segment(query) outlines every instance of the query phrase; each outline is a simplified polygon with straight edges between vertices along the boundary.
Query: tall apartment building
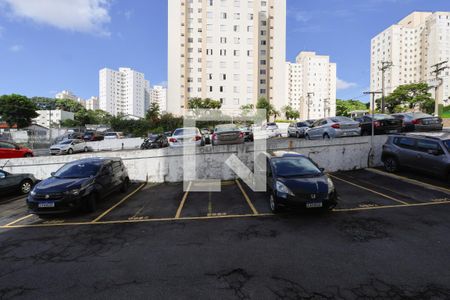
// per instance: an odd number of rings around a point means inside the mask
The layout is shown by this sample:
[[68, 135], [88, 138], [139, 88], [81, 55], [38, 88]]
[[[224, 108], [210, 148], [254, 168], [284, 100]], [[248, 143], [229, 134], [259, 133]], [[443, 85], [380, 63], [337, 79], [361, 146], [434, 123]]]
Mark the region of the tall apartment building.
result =
[[[372, 39], [371, 44], [371, 91], [382, 91], [382, 73], [380, 69], [383, 61], [388, 62], [392, 62], [393, 66], [385, 72], [385, 91], [387, 95], [393, 92], [398, 86], [411, 83], [426, 82], [433, 86], [436, 84], [435, 77], [432, 66], [443, 61], [450, 61], [450, 12], [414, 12], [402, 20], [397, 24], [391, 26]], [[440, 87], [438, 93], [438, 99], [440, 103], [447, 103], [450, 96], [450, 70], [448, 69], [441, 73], [443, 79], [443, 83]], [[434, 88], [430, 91], [434, 94]]]
[[68, 90], [64, 90], [59, 93], [58, 92], [55, 96], [56, 99], [66, 99], [76, 101], [85, 107], [85, 100], [77, 96], [72, 92]]
[[138, 117], [144, 117], [149, 104], [150, 89], [150, 85], [149, 81], [145, 80], [144, 74], [133, 70], [129, 68], [121, 68], [117, 71], [106, 68], [99, 71], [99, 108], [115, 116], [119, 114]]
[[224, 109], [239, 108], [243, 105], [256, 104], [258, 97], [266, 97], [275, 107], [280, 108], [285, 105], [285, 86], [286, 14], [286, 0], [169, 0], [168, 13], [168, 111], [180, 115], [187, 106], [188, 100], [195, 97], [210, 98], [221, 101]]
[[150, 97], [150, 102], [153, 103], [158, 103], [160, 108], [160, 112], [164, 113], [165, 112], [167, 111], [167, 88], [166, 88], [162, 86], [155, 85], [151, 90]]
[[87, 110], [96, 110], [100, 109], [99, 102], [99, 98], [94, 96], [93, 96], [85, 101], [85, 106]]
[[301, 52], [296, 58], [296, 63], [286, 63], [286, 92], [289, 105], [300, 112], [300, 119], [304, 120], [309, 119], [315, 119], [332, 116], [336, 116], [336, 64], [330, 62], [329, 56], [324, 56], [318, 55], [314, 52]]

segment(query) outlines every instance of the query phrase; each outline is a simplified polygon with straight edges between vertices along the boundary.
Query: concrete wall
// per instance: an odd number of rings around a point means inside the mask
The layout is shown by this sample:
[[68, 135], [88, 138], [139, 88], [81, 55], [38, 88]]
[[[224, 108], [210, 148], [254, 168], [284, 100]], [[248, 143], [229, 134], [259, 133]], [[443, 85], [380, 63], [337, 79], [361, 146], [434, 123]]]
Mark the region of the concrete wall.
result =
[[[183, 180], [183, 149], [175, 149], [168, 148], [164, 149], [122, 151], [103, 154], [90, 153], [68, 156], [24, 158], [22, 159], [0, 160], [0, 166], [5, 165], [4, 170], [13, 173], [31, 173], [40, 179], [46, 178], [65, 163], [87, 157], [105, 156], [112, 157], [121, 157], [127, 167], [131, 180], [148, 180], [152, 182], [178, 182]], [[316, 141], [277, 139], [267, 140], [267, 148], [273, 150], [292, 150], [306, 155], [310, 157], [329, 172], [367, 168], [370, 148], [370, 137], [358, 137], [356, 138], [346, 138], [327, 141]], [[196, 166], [198, 177], [203, 179], [207, 178], [228, 180], [236, 177], [233, 171], [224, 164], [231, 154], [236, 154], [251, 170], [253, 166], [254, 144], [246, 144], [244, 145], [235, 145], [197, 148], [196, 157]], [[381, 165], [381, 149], [387, 138], [386, 136], [375, 136], [374, 141], [375, 156], [372, 163], [376, 166]]]
[[101, 141], [92, 142], [88, 142], [88, 145], [95, 151], [110, 151], [126, 149], [139, 149], [144, 140], [145, 139], [139, 138], [128, 138], [126, 139], [108, 139]]

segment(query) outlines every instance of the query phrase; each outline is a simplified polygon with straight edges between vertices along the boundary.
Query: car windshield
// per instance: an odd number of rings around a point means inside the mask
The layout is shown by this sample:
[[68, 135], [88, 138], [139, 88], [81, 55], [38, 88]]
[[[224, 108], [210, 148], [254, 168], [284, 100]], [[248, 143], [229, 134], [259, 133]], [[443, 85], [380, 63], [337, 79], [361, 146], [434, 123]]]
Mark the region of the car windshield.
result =
[[450, 151], [450, 140], [447, 140], [443, 141], [444, 144], [448, 151]]
[[196, 129], [192, 128], [183, 128], [181, 129], [177, 129], [173, 134], [174, 136], [187, 135], [196, 135], [197, 133]]
[[304, 122], [299, 122], [301, 123], [297, 123], [297, 127], [307, 127], [310, 125]]
[[65, 140], [59, 143], [59, 144], [63, 145], [67, 144], [71, 144], [72, 142], [72, 140]]
[[305, 157], [291, 157], [287, 158], [277, 158], [273, 159], [273, 163], [275, 170], [276, 174], [281, 177], [304, 177], [317, 176], [322, 174], [322, 170], [321, 172], [316, 165], [311, 162], [312, 161]]
[[98, 172], [100, 168], [100, 164], [98, 163], [71, 163], [65, 165], [57, 171], [54, 175], [54, 177], [59, 178], [87, 178], [93, 176], [95, 176]]
[[216, 127], [215, 131], [218, 132], [234, 131], [239, 130], [237, 126], [232, 124], [228, 124], [226, 125], [220, 125]]
[[394, 119], [394, 117], [384, 114], [375, 114], [374, 116], [374, 120], [390, 119]]
[[412, 116], [414, 118], [428, 118], [433, 116], [423, 113], [413, 113]]
[[105, 136], [115, 136], [118, 134], [114, 133], [109, 133], [105, 134]]

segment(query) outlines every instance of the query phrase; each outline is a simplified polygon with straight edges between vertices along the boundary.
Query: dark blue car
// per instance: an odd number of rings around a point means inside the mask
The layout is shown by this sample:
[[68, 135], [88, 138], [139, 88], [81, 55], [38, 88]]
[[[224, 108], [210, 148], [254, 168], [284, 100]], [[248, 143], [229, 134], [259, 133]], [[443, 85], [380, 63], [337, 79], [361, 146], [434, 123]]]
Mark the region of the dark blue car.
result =
[[265, 154], [267, 162], [267, 185], [269, 196], [270, 209], [275, 213], [279, 211], [280, 207], [285, 206], [308, 208], [316, 208], [333, 209], [337, 204], [337, 192], [331, 179], [309, 158], [294, 152], [277, 151]]
[[36, 214], [41, 214], [62, 213], [82, 209], [92, 212], [96, 210], [97, 202], [103, 198], [118, 190], [126, 192], [130, 182], [127, 171], [120, 158], [89, 158], [67, 163], [62, 167], [49, 178], [44, 180], [35, 186], [27, 198], [27, 204], [30, 211]]

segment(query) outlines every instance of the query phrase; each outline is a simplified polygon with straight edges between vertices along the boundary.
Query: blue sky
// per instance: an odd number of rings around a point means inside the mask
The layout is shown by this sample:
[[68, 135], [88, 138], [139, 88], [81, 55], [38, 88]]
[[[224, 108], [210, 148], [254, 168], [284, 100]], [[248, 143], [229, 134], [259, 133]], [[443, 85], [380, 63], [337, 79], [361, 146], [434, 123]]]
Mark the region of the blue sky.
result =
[[[18, 93], [26, 95], [51, 97], [60, 90], [68, 89], [85, 98], [98, 94], [98, 70], [102, 68], [131, 67], [144, 73], [152, 84], [164, 83], [167, 79], [167, 0], [0, 0], [0, 94]], [[298, 52], [305, 50], [331, 56], [332, 61], [337, 63], [339, 83], [338, 97], [368, 99], [361, 94], [369, 87], [370, 50], [370, 39], [375, 35], [413, 11], [448, 11], [450, 7], [449, 0], [287, 0], [287, 59], [293, 61]]]

